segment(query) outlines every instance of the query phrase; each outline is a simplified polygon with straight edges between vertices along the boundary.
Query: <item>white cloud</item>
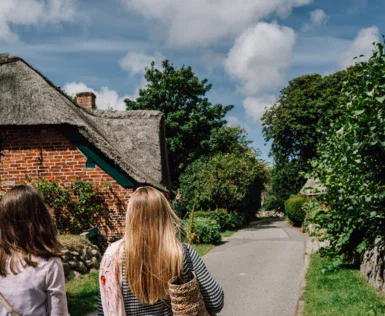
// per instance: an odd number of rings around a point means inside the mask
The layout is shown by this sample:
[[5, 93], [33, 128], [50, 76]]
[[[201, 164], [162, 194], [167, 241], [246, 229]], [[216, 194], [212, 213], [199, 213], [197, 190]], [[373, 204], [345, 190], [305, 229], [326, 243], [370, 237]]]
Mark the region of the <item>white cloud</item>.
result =
[[[130, 10], [138, 13], [150, 20], [159, 22], [164, 29], [169, 43], [178, 46], [201, 45], [207, 45], [229, 36], [236, 36], [251, 24], [257, 22], [274, 14], [284, 17], [290, 14], [293, 8], [306, 5], [312, 2], [312, 0], [240, 0], [236, 1], [232, 0], [155, 0], [121, 0], [126, 6]], [[152, 22], [150, 28], [154, 28]]]
[[243, 105], [246, 115], [250, 118], [256, 123], [259, 124], [262, 116], [266, 109], [272, 106], [276, 101], [276, 96], [272, 95], [263, 95], [259, 97], [248, 97], [243, 101]]
[[307, 31], [311, 30], [316, 27], [320, 26], [326, 23], [328, 19], [328, 16], [323, 9], [317, 9], [310, 12], [310, 21], [309, 23], [305, 23], [302, 28], [302, 31]]
[[241, 124], [240, 120], [239, 118], [235, 116], [230, 115], [226, 117], [227, 125], [228, 126], [233, 127], [240, 126]]
[[72, 22], [76, 19], [75, 0], [0, 0], [0, 41], [11, 43], [18, 41], [18, 35], [12, 31], [12, 26], [22, 25], [23, 26], [41, 26], [42, 24], [51, 23], [55, 24], [63, 22]]
[[235, 41], [224, 63], [225, 69], [231, 78], [240, 82], [241, 84], [240, 90], [245, 94], [249, 96], [257, 95], [261, 92], [279, 87], [283, 82], [285, 71], [290, 65], [292, 58], [292, 50], [296, 40], [296, 36], [292, 28], [261, 22], [256, 25], [244, 31]]
[[140, 52], [130, 51], [118, 62], [123, 70], [128, 71], [132, 75], [142, 74], [145, 72], [145, 68], [150, 66], [151, 62], [154, 61], [158, 65], [166, 58], [162, 54], [156, 51], [153, 55], [147, 55]]
[[112, 90], [107, 87], [102, 87], [100, 91], [97, 91], [89, 87], [85, 83], [77, 82], [72, 82], [66, 84], [63, 89], [67, 93], [72, 96], [74, 96], [79, 92], [93, 92], [96, 96], [96, 102], [97, 108], [102, 110], [109, 109], [117, 110], [121, 111], [126, 109], [124, 99], [128, 98], [132, 100], [138, 95], [131, 96], [126, 95], [119, 97], [118, 93], [114, 90]]
[[356, 37], [352, 42], [350, 46], [342, 53], [339, 63], [339, 67], [345, 68], [355, 63], [354, 57], [357, 57], [363, 54], [367, 60], [371, 55], [373, 47], [371, 43], [380, 41], [380, 34], [379, 30], [377, 26], [371, 26], [373, 27], [365, 28], [361, 29]]

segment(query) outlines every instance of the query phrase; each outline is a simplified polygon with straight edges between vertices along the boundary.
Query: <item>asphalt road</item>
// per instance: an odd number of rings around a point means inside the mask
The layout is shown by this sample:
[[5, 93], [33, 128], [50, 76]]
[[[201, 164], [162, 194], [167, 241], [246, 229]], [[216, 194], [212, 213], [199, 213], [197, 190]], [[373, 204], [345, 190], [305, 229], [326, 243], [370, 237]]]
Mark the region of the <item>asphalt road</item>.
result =
[[300, 293], [301, 278], [304, 266], [304, 251], [306, 236], [281, 219], [260, 224], [252, 224], [247, 228], [239, 231], [227, 239], [225, 243], [215, 248], [203, 257], [210, 272], [223, 287], [225, 294], [225, 307], [219, 316], [294, 316]]

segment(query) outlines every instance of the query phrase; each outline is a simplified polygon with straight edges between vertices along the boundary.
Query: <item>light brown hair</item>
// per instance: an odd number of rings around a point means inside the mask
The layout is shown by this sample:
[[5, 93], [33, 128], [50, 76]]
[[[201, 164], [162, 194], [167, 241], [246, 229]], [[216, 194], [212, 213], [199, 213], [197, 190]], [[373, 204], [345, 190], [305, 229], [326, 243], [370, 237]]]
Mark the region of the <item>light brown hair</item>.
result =
[[183, 268], [183, 254], [182, 245], [178, 237], [178, 227], [180, 224], [180, 220], [171, 207], [168, 201], [162, 193], [151, 187], [141, 187], [136, 190], [131, 197], [128, 205], [126, 217], [125, 240], [126, 275], [131, 291], [141, 303], [153, 304], [162, 299], [167, 298], [167, 284], [170, 279], [175, 276], [181, 276]]
[[41, 195], [36, 189], [26, 185], [19, 185], [9, 190], [3, 197], [0, 204], [0, 276], [6, 276], [8, 273], [7, 263], [9, 259], [9, 270], [14, 274], [20, 273], [20, 267], [25, 267], [29, 266], [36, 267], [38, 263], [33, 260], [32, 256], [37, 256], [47, 259], [53, 257], [60, 257], [61, 253], [61, 246], [57, 239], [57, 231]]

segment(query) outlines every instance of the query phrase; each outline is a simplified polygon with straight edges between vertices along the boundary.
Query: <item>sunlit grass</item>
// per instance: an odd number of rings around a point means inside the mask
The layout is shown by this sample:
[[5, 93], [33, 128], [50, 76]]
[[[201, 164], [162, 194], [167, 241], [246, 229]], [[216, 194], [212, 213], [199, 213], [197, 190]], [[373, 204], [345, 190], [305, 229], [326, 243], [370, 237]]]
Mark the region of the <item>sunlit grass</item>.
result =
[[342, 269], [336, 272], [324, 274], [322, 271], [326, 264], [328, 259], [322, 258], [316, 253], [312, 258], [311, 264], [308, 272], [306, 276], [307, 282], [304, 298], [305, 302], [304, 316], [310, 316], [343, 315], [350, 316], [373, 315], [385, 315], [385, 297], [380, 294], [372, 285], [368, 284], [358, 270]]
[[97, 308], [97, 303], [99, 287], [98, 278], [98, 270], [89, 274], [81, 276], [78, 278], [70, 281], [66, 283], [67, 297], [68, 301], [69, 313], [72, 316], [84, 316], [96, 310]]

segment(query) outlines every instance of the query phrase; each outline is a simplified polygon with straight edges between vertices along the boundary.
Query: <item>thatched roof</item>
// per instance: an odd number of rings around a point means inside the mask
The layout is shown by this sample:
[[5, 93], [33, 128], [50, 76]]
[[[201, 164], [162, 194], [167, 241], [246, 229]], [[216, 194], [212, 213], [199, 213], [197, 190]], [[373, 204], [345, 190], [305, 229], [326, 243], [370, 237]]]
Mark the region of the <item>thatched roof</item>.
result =
[[318, 183], [312, 178], [308, 179], [307, 180], [307, 181], [300, 191], [299, 193], [304, 195], [311, 196], [324, 194], [326, 190], [326, 187], [323, 186]]
[[129, 176], [140, 184], [147, 184], [152, 185], [165, 191], [169, 186], [169, 174], [162, 113], [158, 111], [127, 111], [117, 112], [86, 109], [75, 104], [70, 98], [39, 72], [20, 58], [2, 54], [0, 58], [0, 126], [13, 125], [49, 125], [62, 126], [69, 125], [76, 128], [80, 134]]

